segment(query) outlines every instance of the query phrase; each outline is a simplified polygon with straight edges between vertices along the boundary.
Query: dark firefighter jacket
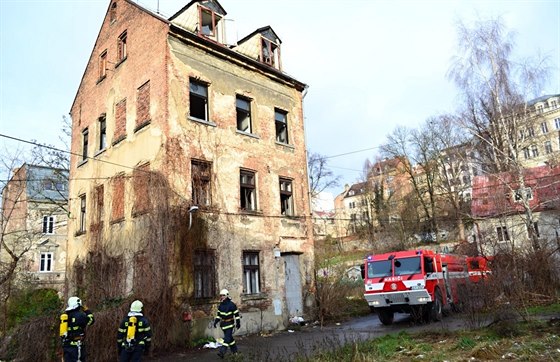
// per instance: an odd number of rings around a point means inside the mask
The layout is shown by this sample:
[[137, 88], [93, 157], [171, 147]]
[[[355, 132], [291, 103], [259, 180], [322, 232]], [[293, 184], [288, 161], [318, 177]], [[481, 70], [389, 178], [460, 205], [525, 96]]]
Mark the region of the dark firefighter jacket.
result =
[[[152, 331], [148, 320], [144, 317], [142, 313], [133, 312], [129, 312], [127, 316], [121, 321], [118, 331], [117, 336], [117, 343], [119, 350], [124, 347], [125, 349], [136, 346], [143, 346], [145, 350], [148, 350], [150, 347], [152, 335]], [[135, 336], [133, 340], [127, 343], [127, 331], [129, 324], [129, 318], [133, 316], [137, 318], [137, 322]]]
[[92, 312], [88, 309], [81, 306], [71, 310], [64, 311], [68, 316], [68, 329], [67, 336], [62, 339], [63, 345], [72, 345], [79, 341], [84, 340], [86, 327], [94, 323], [94, 317]]
[[238, 309], [235, 303], [228, 297], [223, 300], [219, 305], [216, 319], [215, 323], [219, 322], [222, 329], [227, 329], [235, 327], [239, 328], [240, 321], [240, 317]]

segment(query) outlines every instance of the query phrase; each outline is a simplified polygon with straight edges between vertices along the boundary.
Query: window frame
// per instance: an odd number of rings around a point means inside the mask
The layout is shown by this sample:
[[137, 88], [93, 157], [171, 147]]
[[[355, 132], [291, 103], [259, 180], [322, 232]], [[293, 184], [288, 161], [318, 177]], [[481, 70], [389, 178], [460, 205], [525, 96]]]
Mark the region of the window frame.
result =
[[[272, 67], [276, 67], [277, 63], [277, 58], [279, 58], [279, 45], [273, 41], [261, 35], [260, 50], [260, 58], [261, 62], [268, 65]], [[265, 54], [265, 50], [269, 55]]]
[[[256, 172], [250, 170], [244, 169], [240, 169], [240, 209], [244, 211], [251, 212], [257, 212], [257, 187]], [[250, 178], [247, 180], [253, 182], [244, 182], [244, 178]]]
[[117, 45], [117, 62], [116, 67], [127, 59], [127, 39], [128, 37], [127, 30], [125, 30], [118, 36]]
[[[258, 251], [244, 250], [242, 254], [243, 276], [243, 294], [248, 295], [253, 295], [261, 293], [260, 268], [260, 252]], [[256, 259], [256, 264], [254, 263]]]
[[194, 299], [205, 299], [214, 298], [216, 295], [216, 252], [212, 249], [198, 249], [193, 252], [192, 263], [193, 269]]
[[276, 142], [283, 144], [289, 144], [289, 140], [290, 140], [289, 136], [288, 121], [288, 112], [285, 111], [278, 108], [274, 108], [275, 134], [275, 138]]
[[548, 132], [548, 124], [546, 121], [541, 123], [541, 130], [543, 134], [547, 134]]
[[78, 232], [81, 233], [85, 233], [87, 225], [86, 226], [87, 218], [87, 200], [85, 192], [84, 194], [79, 195], [79, 202], [80, 200], [79, 209], [79, 217]]
[[[293, 180], [288, 178], [280, 177], [279, 180], [280, 204], [280, 214], [284, 216], [294, 216], [295, 214], [294, 209]], [[287, 190], [285, 186], [289, 186], [289, 190]]]
[[107, 74], [107, 67], [108, 63], [107, 58], [107, 49], [105, 49], [99, 56], [99, 81], [100, 81], [106, 78]]
[[98, 118], [98, 126], [99, 130], [98, 135], [98, 143], [99, 141], [98, 151], [102, 151], [106, 149], [107, 147], [107, 125], [106, 116], [107, 115], [103, 114]]
[[83, 162], [87, 161], [88, 157], [89, 137], [89, 131], [88, 127], [87, 127], [82, 130], [82, 152], [81, 157], [82, 157], [81, 161]]
[[[218, 40], [219, 30], [218, 24], [221, 21], [223, 17], [215, 12], [211, 9], [201, 5], [199, 5], [198, 10], [198, 34], [209, 38], [214, 40]], [[208, 28], [209, 30], [208, 32], [204, 31], [205, 26], [209, 24], [205, 20], [203, 15], [209, 16], [210, 23]]]
[[[189, 118], [196, 120], [201, 122], [210, 123], [209, 100], [209, 84], [198, 80], [193, 78], [189, 78]], [[202, 118], [198, 117], [198, 114], [196, 116], [192, 113], [200, 113], [201, 109], [194, 109], [196, 112], [192, 112], [194, 107], [199, 107], [204, 109], [204, 117]], [[205, 92], [200, 92], [196, 89], [193, 90], [193, 86], [202, 88]], [[197, 100], [199, 102], [193, 102], [193, 100]]]
[[497, 226], [496, 229], [497, 234], [498, 242], [505, 242], [510, 241], [510, 239], [508, 231], [506, 226]]
[[39, 257], [39, 267], [38, 271], [41, 273], [53, 272], [54, 268], [54, 253], [52, 252], [40, 252]]
[[42, 229], [42, 233], [47, 235], [51, 235], [55, 234], [55, 225], [56, 219], [54, 215], [45, 215], [43, 216]]
[[[236, 123], [237, 131], [244, 133], [252, 134], [252, 115], [251, 109], [252, 101], [250, 98], [239, 95], [236, 95]], [[247, 106], [247, 109], [241, 108], [239, 102], [245, 102]], [[244, 120], [248, 123], [246, 130], [242, 129]], [[240, 121], [240, 117], [244, 117], [244, 118]]]
[[[212, 162], [195, 159], [191, 159], [191, 195], [193, 204], [202, 207], [210, 207], [212, 203]], [[195, 168], [201, 168], [195, 172]], [[205, 201], [202, 203], [199, 201]]]

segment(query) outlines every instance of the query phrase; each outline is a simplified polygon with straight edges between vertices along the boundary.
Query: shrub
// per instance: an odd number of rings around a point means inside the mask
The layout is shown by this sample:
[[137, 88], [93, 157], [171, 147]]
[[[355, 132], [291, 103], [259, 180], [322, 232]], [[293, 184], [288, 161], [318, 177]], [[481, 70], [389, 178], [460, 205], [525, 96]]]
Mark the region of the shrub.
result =
[[50, 289], [29, 289], [16, 292], [10, 299], [8, 303], [8, 329], [10, 329], [17, 325], [18, 325], [35, 317], [56, 315], [63, 304], [58, 295], [57, 291]]

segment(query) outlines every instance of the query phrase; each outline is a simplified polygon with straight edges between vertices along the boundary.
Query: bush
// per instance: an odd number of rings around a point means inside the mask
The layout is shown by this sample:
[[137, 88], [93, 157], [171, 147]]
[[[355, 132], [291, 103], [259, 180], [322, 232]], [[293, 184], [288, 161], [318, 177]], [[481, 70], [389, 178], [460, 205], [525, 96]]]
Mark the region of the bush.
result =
[[10, 299], [8, 303], [8, 321], [8, 330], [35, 317], [48, 316], [57, 315], [63, 304], [58, 295], [57, 291], [50, 289], [33, 289], [31, 290], [23, 290], [15, 293]]

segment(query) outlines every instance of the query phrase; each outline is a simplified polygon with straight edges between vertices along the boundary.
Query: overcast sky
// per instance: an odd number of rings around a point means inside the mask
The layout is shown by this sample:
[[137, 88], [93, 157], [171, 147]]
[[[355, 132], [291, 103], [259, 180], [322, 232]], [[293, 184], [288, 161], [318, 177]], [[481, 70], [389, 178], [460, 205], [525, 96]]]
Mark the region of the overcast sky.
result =
[[[282, 40], [282, 63], [285, 72], [310, 86], [304, 101], [307, 145], [309, 150], [326, 156], [349, 155], [328, 158], [333, 171], [343, 177], [340, 190], [331, 190], [334, 194], [342, 191], [344, 183], [355, 183], [360, 175], [365, 158], [373, 159], [387, 135], [398, 125], [417, 126], [431, 116], [453, 111], [456, 107], [458, 92], [446, 75], [456, 48], [456, 22], [461, 20], [469, 24], [474, 20], [502, 17], [507, 27], [516, 33], [516, 54], [520, 57], [548, 56], [553, 69], [552, 76], [543, 93], [560, 94], [560, 0], [497, 1], [405, 0], [220, 0], [229, 18], [235, 20], [238, 40], [258, 28], [270, 25]], [[19, 138], [57, 145], [63, 116], [68, 114], [97, 35], [109, 4], [109, 0], [0, 0], [0, 133]], [[169, 18], [190, 0], [141, 0], [138, 4], [156, 11]], [[0, 149], [17, 147], [19, 143], [0, 137]]]

